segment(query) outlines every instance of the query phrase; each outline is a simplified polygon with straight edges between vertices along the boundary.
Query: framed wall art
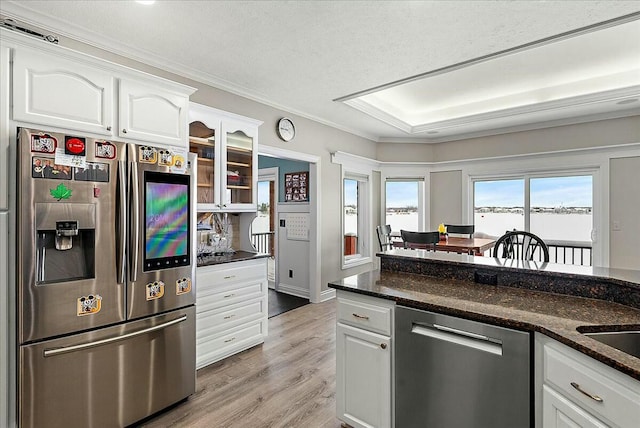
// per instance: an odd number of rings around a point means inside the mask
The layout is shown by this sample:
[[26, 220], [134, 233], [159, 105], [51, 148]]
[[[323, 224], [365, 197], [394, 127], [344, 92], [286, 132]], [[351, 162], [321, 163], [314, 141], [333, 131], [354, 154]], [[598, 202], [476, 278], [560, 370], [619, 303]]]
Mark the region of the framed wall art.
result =
[[285, 173], [285, 202], [308, 202], [308, 183], [309, 171], [300, 171], [302, 172]]

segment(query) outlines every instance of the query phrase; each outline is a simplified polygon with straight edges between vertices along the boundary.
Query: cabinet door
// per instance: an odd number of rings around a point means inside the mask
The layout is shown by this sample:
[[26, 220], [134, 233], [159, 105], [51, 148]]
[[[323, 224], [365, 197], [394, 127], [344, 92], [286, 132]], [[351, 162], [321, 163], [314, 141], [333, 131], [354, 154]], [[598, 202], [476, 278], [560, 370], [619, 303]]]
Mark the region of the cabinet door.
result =
[[187, 119], [188, 97], [183, 95], [166, 91], [156, 85], [123, 79], [119, 83], [119, 126], [118, 135], [123, 138], [139, 140], [156, 145], [187, 147]]
[[607, 428], [607, 426], [546, 385], [543, 385], [543, 428]]
[[194, 111], [190, 110], [189, 137], [189, 150], [198, 155], [197, 166], [197, 202], [199, 211], [216, 211], [221, 208], [220, 201], [220, 120], [212, 118], [198, 110]]
[[381, 335], [338, 323], [336, 333], [336, 369], [336, 392], [337, 414], [338, 418], [354, 427], [391, 427], [391, 355], [390, 338]]
[[237, 211], [256, 211], [257, 207], [257, 150], [257, 128], [238, 121], [226, 120], [221, 123], [223, 142], [222, 148], [221, 189], [221, 197], [222, 209]]
[[13, 51], [13, 119], [40, 125], [47, 125], [105, 135], [112, 135], [113, 117], [113, 101], [114, 97], [113, 80], [111, 73], [78, 62], [44, 53], [21, 48]]

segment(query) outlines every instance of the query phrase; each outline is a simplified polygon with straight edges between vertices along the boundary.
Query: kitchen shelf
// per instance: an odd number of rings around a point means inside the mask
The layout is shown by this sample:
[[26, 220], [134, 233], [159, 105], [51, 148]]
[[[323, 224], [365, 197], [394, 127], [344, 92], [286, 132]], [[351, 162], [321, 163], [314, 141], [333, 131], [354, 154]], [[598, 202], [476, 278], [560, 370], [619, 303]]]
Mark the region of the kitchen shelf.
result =
[[229, 189], [235, 189], [246, 190], [250, 190], [251, 188], [251, 186], [237, 185], [229, 185], [229, 183], [226, 187]]
[[243, 167], [247, 167], [247, 168], [251, 167], [251, 165], [247, 163], [235, 162], [231, 161], [227, 161], [227, 165], [234, 166]]
[[211, 165], [214, 161], [214, 159], [198, 157], [198, 163], [211, 163]]
[[226, 147], [228, 152], [233, 152], [245, 154], [250, 155], [252, 154], [252, 149], [248, 149], [244, 148], [231, 146], [227, 145], [227, 147]]
[[197, 187], [210, 187], [212, 186], [211, 183], [199, 183], [198, 182]]
[[216, 146], [215, 145], [215, 142], [205, 138], [202, 138], [190, 136], [189, 139], [190, 144], [197, 145], [212, 147]]

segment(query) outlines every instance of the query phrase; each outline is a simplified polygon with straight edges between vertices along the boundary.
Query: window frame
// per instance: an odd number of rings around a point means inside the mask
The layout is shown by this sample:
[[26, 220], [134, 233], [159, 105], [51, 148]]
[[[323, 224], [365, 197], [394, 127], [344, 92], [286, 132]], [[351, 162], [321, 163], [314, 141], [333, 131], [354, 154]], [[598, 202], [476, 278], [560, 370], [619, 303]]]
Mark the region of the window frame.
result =
[[592, 227], [591, 231], [592, 243], [592, 258], [594, 266], [603, 264], [603, 255], [608, 246], [603, 241], [608, 238], [608, 234], [602, 230], [603, 218], [609, 206], [602, 200], [603, 172], [601, 166], [574, 167], [567, 166], [563, 167], [539, 169], [524, 168], [503, 173], [467, 173], [468, 181], [468, 189], [467, 196], [462, 196], [468, 208], [462, 210], [467, 217], [465, 221], [469, 224], [474, 224], [475, 202], [475, 181], [491, 181], [515, 179], [524, 179], [524, 230], [529, 231], [531, 210], [530, 197], [530, 180], [540, 178], [583, 176], [590, 175], [592, 179]]
[[[371, 172], [364, 171], [346, 167], [343, 165], [342, 169], [340, 190], [341, 198], [341, 215], [340, 219], [341, 223], [341, 266], [342, 270], [372, 262], [372, 242], [370, 233], [372, 222], [372, 197]], [[358, 226], [357, 243], [358, 253], [351, 255], [345, 255], [345, 184], [345, 180], [352, 180], [357, 181], [358, 196]]]

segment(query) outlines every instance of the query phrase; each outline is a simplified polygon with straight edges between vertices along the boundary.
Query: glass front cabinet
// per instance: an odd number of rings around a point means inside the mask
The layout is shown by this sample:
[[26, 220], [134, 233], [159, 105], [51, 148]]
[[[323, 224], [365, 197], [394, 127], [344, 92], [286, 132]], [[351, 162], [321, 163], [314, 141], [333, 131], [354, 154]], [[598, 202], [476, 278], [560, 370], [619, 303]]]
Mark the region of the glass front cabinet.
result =
[[197, 179], [197, 199], [199, 211], [223, 211], [236, 212], [257, 210], [257, 158], [258, 128], [262, 122], [191, 102], [189, 114], [189, 135], [190, 151], [198, 155]]

